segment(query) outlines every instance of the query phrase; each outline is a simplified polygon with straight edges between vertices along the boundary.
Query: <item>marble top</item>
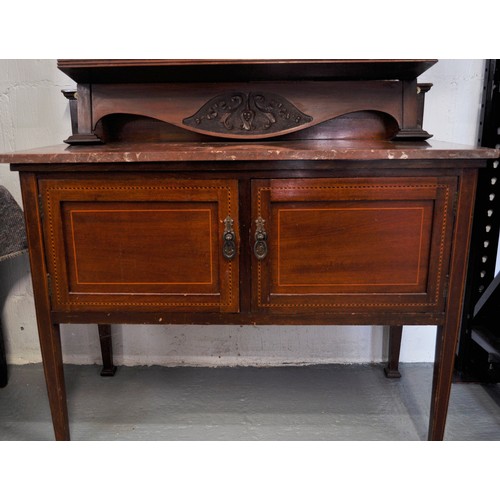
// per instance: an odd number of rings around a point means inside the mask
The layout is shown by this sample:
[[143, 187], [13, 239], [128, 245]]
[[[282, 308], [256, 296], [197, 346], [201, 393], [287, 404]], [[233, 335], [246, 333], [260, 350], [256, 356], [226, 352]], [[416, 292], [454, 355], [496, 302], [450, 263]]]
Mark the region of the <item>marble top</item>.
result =
[[133, 143], [113, 143], [104, 145], [80, 146], [68, 146], [64, 144], [30, 150], [0, 154], [0, 163], [20, 164], [85, 163], [146, 162], [193, 161], [250, 161], [273, 160], [399, 160], [494, 159], [500, 156], [500, 150], [432, 141], [425, 142], [316, 140], [298, 141], [254, 142], [223, 142]]

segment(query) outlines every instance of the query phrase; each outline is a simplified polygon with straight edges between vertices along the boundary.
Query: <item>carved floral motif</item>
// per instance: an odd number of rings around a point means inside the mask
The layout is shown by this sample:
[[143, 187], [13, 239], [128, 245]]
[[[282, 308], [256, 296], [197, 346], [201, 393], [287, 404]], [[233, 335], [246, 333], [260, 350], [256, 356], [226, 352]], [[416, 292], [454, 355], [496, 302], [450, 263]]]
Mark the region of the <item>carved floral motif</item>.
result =
[[266, 92], [233, 92], [231, 93], [221, 94], [211, 99], [204, 105], [194, 115], [183, 120], [184, 124], [197, 129], [221, 134], [252, 135], [269, 134], [295, 128], [305, 123], [312, 121], [312, 117], [301, 112], [297, 107], [281, 96]]

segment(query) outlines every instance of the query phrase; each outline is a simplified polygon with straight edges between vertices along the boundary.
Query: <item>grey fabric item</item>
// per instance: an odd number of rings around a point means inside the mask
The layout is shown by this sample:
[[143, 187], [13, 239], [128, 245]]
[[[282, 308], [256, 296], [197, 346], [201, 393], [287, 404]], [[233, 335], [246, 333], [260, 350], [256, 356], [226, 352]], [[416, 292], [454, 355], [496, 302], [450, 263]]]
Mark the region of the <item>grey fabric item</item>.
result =
[[10, 193], [4, 186], [0, 186], [0, 261], [16, 256], [26, 251], [27, 247], [26, 233], [25, 229], [23, 212]]

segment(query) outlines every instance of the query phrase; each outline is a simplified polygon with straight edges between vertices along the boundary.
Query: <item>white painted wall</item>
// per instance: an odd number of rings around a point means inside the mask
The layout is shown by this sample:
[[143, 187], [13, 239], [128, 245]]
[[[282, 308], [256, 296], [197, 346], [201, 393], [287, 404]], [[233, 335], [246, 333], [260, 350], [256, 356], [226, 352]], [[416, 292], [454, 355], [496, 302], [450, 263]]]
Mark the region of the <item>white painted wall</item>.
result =
[[[268, 365], [314, 363], [355, 363], [380, 362], [386, 358], [387, 334], [383, 327], [343, 327], [161, 326], [117, 326], [112, 327], [116, 364], [207, 365]], [[55, 60], [0, 60], [0, 151], [6, 152], [61, 143], [70, 133], [69, 105], [59, 90], [74, 87], [74, 83], [57, 70]], [[427, 95], [424, 128], [434, 135], [434, 139], [473, 145], [476, 140], [484, 67], [484, 60], [443, 60], [419, 78], [420, 82], [431, 82], [435, 85]], [[0, 264], [0, 304], [4, 302], [1, 318], [5, 337], [8, 362], [14, 365], [41, 361], [38, 342], [28, 259], [24, 257]], [[100, 353], [96, 325], [63, 325], [61, 329], [65, 362], [81, 364], [100, 363]], [[435, 327], [412, 327], [404, 328], [401, 362], [428, 362], [434, 359]], [[21, 204], [18, 174], [10, 172], [7, 165], [0, 165], [0, 180]]]

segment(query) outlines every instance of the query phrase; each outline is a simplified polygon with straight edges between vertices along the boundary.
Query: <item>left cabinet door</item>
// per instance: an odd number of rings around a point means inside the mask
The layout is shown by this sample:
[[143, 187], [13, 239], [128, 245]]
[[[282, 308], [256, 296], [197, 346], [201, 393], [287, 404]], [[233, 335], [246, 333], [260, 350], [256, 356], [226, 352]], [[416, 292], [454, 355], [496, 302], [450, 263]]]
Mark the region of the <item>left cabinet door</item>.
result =
[[53, 310], [58, 311], [126, 311], [235, 312], [239, 311], [238, 274], [238, 195], [237, 182], [229, 180], [170, 179], [156, 176], [116, 180], [112, 177], [87, 176], [76, 179], [40, 179], [39, 186], [43, 217], [44, 236], [49, 273]]

